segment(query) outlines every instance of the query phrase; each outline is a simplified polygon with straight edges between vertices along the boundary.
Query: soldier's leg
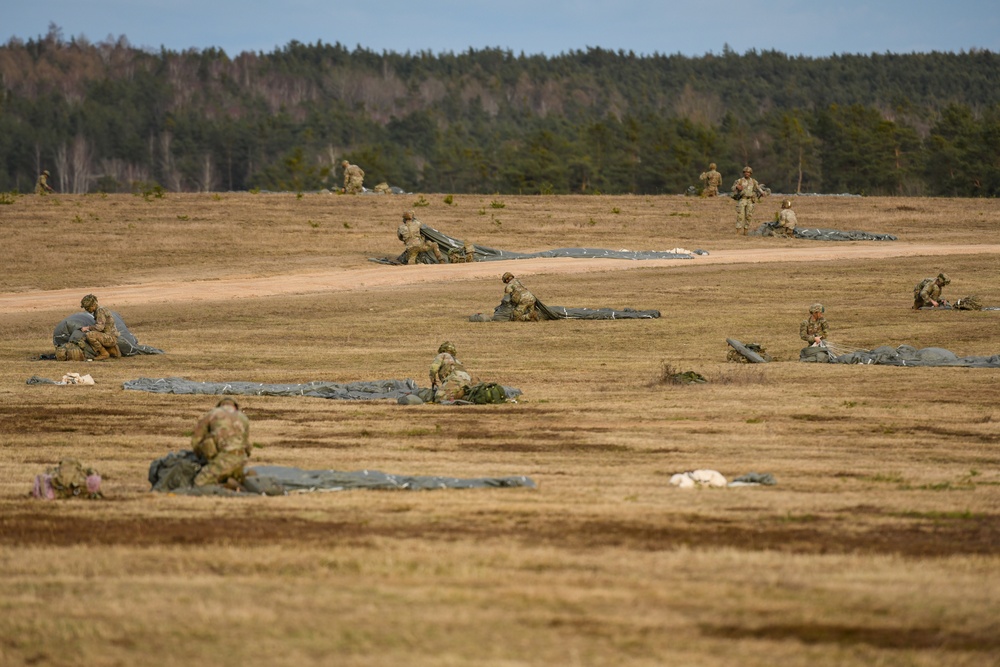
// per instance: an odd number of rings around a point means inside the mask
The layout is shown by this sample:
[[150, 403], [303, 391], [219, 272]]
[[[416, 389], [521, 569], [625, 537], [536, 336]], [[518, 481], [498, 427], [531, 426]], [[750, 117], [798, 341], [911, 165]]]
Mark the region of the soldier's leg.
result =
[[110, 353], [107, 351], [102, 342], [102, 336], [99, 332], [89, 331], [84, 335], [88, 343], [95, 351], [94, 361], [102, 361], [110, 358]]
[[406, 253], [405, 264], [413, 264], [417, 263], [417, 259], [420, 253], [420, 246], [406, 246]]
[[194, 479], [194, 486], [204, 486], [210, 484], [222, 484], [231, 478], [239, 482], [244, 479], [243, 467], [248, 460], [246, 456], [237, 452], [222, 452], [206, 464]]
[[429, 240], [425, 240], [423, 247], [423, 251], [432, 253], [435, 257], [439, 263], [447, 263], [445, 259], [440, 251], [439, 246], [435, 243]]

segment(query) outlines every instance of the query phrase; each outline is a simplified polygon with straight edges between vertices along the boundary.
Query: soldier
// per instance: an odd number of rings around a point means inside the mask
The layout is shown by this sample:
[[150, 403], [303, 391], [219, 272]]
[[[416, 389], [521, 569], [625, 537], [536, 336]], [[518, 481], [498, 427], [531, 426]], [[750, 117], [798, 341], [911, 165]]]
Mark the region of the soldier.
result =
[[511, 318], [514, 321], [538, 321], [538, 313], [536, 303], [536, 299], [531, 292], [526, 289], [520, 281], [513, 276], [510, 272], [506, 272], [502, 277], [502, 281], [506, 284], [505, 291], [505, 295], [509, 295], [511, 304], [513, 307]]
[[793, 237], [795, 228], [797, 225], [797, 220], [795, 212], [791, 208], [792, 205], [790, 199], [784, 199], [781, 204], [781, 209], [776, 217], [777, 227], [775, 231], [775, 235], [783, 235], [787, 237]]
[[914, 287], [914, 303], [912, 307], [915, 311], [927, 306], [935, 307], [948, 304], [941, 299], [942, 288], [951, 283], [947, 275], [940, 272], [936, 278], [925, 278]]
[[386, 182], [379, 182], [373, 189], [373, 191], [378, 194], [391, 194], [391, 190]]
[[761, 186], [752, 176], [752, 167], [744, 166], [742, 178], [736, 180], [732, 186], [733, 198], [737, 200], [737, 215], [736, 226], [737, 234], [747, 235], [752, 220], [752, 216], [755, 204], [765, 193]]
[[465, 370], [463, 365], [456, 359], [457, 351], [452, 342], [446, 341], [439, 346], [437, 355], [431, 363], [429, 372], [434, 402], [440, 402], [444, 400], [453, 401], [463, 399], [473, 383], [471, 377]]
[[809, 307], [809, 317], [801, 322], [800, 327], [800, 338], [812, 346], [823, 346], [828, 334], [828, 324], [824, 317], [825, 309], [822, 304], [816, 303]]
[[449, 263], [471, 263], [475, 261], [475, 246], [471, 241], [465, 240], [461, 249], [454, 249], [449, 252]]
[[363, 185], [364, 171], [356, 165], [350, 164], [347, 160], [343, 160], [342, 165], [344, 172], [344, 191], [348, 194], [356, 194], [364, 191]]
[[405, 245], [405, 264], [415, 264], [422, 253], [429, 252], [433, 253], [439, 263], [445, 263], [445, 260], [437, 244], [423, 237], [421, 233], [422, 224], [414, 215], [412, 211], [407, 211], [403, 216], [403, 222], [397, 229], [397, 236]]
[[722, 182], [722, 176], [716, 169], [716, 163], [710, 163], [708, 172], [703, 172], [698, 179], [706, 183], [702, 192], [702, 197], [714, 197], [718, 195], [718, 189]]
[[244, 476], [243, 466], [248, 462], [251, 452], [251, 445], [249, 441], [249, 420], [240, 410], [235, 400], [226, 396], [218, 402], [217, 406], [204, 415], [198, 422], [192, 435], [192, 450], [207, 461], [194, 479], [194, 485], [198, 487], [213, 484], [224, 484], [229, 480], [234, 480], [231, 484], [243, 482]]
[[109, 310], [98, 305], [97, 296], [88, 293], [81, 301], [81, 307], [93, 316], [95, 320], [95, 325], [81, 327], [87, 342], [94, 350], [96, 354], [94, 361], [104, 361], [111, 357], [118, 358], [122, 356], [118, 344], [119, 333], [116, 326], [114, 318]]
[[36, 184], [35, 191], [35, 195], [43, 195], [55, 192], [53, 189], [47, 182], [50, 173], [48, 170], [44, 170], [38, 177]]

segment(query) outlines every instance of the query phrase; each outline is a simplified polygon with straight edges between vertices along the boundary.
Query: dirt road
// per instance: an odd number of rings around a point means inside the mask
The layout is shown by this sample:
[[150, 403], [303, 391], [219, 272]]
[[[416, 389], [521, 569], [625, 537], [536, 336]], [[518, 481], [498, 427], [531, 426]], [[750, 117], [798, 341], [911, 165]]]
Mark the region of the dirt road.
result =
[[86, 292], [99, 292], [102, 300], [120, 306], [181, 301], [204, 302], [253, 297], [347, 291], [449, 281], [494, 278], [511, 269], [520, 276], [614, 271], [641, 268], [698, 264], [724, 264], [881, 259], [902, 257], [983, 254], [1000, 254], [1000, 245], [946, 245], [912, 244], [894, 242], [864, 245], [827, 243], [798, 248], [764, 248], [757, 250], [721, 250], [689, 260], [657, 260], [643, 261], [604, 259], [534, 259], [449, 265], [388, 266], [376, 264], [363, 268], [330, 269], [326, 271], [293, 273], [264, 277], [237, 277], [206, 281], [169, 281], [96, 288], [83, 286], [68, 289], [0, 294], [0, 311], [21, 312], [64, 308]]

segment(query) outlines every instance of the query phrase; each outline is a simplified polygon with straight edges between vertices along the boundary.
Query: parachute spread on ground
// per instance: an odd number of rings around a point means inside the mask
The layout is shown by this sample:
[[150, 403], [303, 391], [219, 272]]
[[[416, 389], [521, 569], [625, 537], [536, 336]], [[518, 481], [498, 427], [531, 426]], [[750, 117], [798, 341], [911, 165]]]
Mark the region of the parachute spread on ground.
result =
[[[496, 249], [473, 243], [475, 262], [540, 258], [597, 258], [635, 260], [691, 259], [696, 255], [708, 253], [702, 249], [689, 252], [678, 252], [674, 249], [667, 251], [642, 251], [587, 248], [560, 248], [530, 253], [525, 253]], [[421, 234], [424, 238], [436, 244], [445, 258], [459, 254], [464, 257], [464, 241], [447, 235], [426, 225], [422, 225]], [[396, 265], [405, 263], [405, 252], [394, 258], [369, 258], [373, 262]], [[435, 264], [439, 262], [432, 252], [423, 252], [417, 258], [417, 263]]]
[[[528, 476], [461, 478], [438, 476], [419, 476], [391, 474], [373, 470], [349, 471], [323, 470], [306, 470], [288, 466], [261, 465], [246, 467], [246, 477], [242, 484], [246, 492], [262, 495], [282, 495], [306, 492], [360, 490], [387, 490], [412, 491], [449, 489], [522, 488], [537, 488], [536, 483]], [[153, 491], [193, 495], [238, 495], [234, 491], [218, 485], [193, 486], [194, 479], [205, 462], [194, 451], [185, 450], [170, 453], [152, 462], [147, 476]]]
[[[854, 230], [846, 231], [831, 229], [794, 227], [794, 238], [824, 241], [894, 241], [898, 240], [896, 236], [889, 234], [867, 232]], [[764, 222], [755, 230], [750, 232], [750, 236], [773, 236], [777, 226], [777, 222]]]
[[[420, 395], [422, 389], [411, 379], [399, 379], [364, 381], [341, 383], [326, 381], [315, 381], [297, 384], [268, 384], [245, 381], [217, 382], [200, 382], [177, 377], [162, 378], [140, 378], [123, 382], [122, 389], [167, 394], [241, 395], [252, 396], [298, 396], [342, 400], [359, 400], [364, 401], [390, 399], [397, 400], [412, 395]], [[504, 392], [510, 401], [522, 394], [522, 390], [504, 386]]]
[[[651, 319], [660, 318], [660, 310], [639, 310], [628, 308], [592, 308], [553, 306], [548, 306], [536, 298], [536, 306], [540, 320], [559, 320], [566, 319], [589, 320]], [[470, 321], [511, 321], [513, 308], [510, 302], [509, 295], [505, 295], [500, 304], [496, 307], [491, 315], [480, 313], [470, 316]]]
[[799, 361], [827, 363], [904, 366], [911, 367], [956, 367], [979, 368], [1000, 368], [1000, 353], [989, 356], [969, 356], [961, 357], [949, 350], [943, 348], [931, 347], [920, 349], [907, 345], [877, 347], [871, 350], [846, 350], [837, 344], [826, 347], [808, 347], [803, 349]]

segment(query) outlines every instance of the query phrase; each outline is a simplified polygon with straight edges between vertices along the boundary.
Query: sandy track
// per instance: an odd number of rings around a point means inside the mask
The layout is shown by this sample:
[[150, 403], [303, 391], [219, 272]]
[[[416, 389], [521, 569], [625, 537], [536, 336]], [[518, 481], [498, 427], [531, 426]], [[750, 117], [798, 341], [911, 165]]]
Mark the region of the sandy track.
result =
[[724, 264], [883, 259], [900, 257], [983, 254], [1000, 254], [1000, 245], [953, 245], [882, 243], [869, 245], [825, 243], [819, 247], [743, 249], [718, 250], [691, 260], [656, 260], [642, 261], [607, 259], [535, 259], [450, 265], [389, 266], [374, 264], [364, 268], [331, 269], [326, 271], [293, 273], [264, 277], [234, 277], [215, 280], [165, 281], [97, 288], [84, 286], [67, 289], [0, 294], [0, 309], [6, 312], [21, 312], [64, 308], [87, 292], [99, 292], [103, 301], [117, 306], [182, 301], [206, 302], [244, 298], [360, 290], [377, 288], [386, 289], [417, 284], [495, 278], [510, 269], [520, 276], [614, 271], [653, 267]]

